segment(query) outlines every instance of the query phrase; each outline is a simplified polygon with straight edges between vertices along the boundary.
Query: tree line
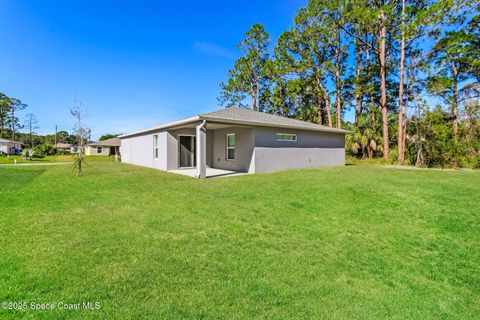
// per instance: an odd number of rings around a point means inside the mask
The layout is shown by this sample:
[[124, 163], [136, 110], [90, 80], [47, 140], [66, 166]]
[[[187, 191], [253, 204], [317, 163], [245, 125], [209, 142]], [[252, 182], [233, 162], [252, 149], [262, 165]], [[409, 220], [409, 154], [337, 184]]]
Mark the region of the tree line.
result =
[[[14, 141], [18, 141], [25, 145], [32, 147], [39, 138], [34, 131], [38, 128], [38, 121], [36, 117], [33, 113], [29, 113], [25, 114], [23, 119], [20, 119], [19, 112], [29, 107], [19, 99], [10, 97], [0, 92], [0, 138], [10, 139]], [[18, 132], [22, 129], [27, 129], [27, 133]]]
[[[350, 155], [361, 158], [383, 157], [384, 161], [414, 164], [418, 166], [457, 166], [480, 167], [480, 18], [478, 1], [428, 0], [334, 0], [328, 1], [312, 0], [297, 12], [292, 27], [281, 34], [274, 45], [269, 34], [261, 24], [254, 24], [237, 47], [243, 53], [228, 73], [228, 80], [221, 84], [220, 104], [226, 106], [240, 106], [352, 131], [346, 138], [346, 147]], [[355, 112], [354, 121], [345, 121], [346, 111]]]
[[[82, 121], [78, 121], [78, 117], [82, 118], [80, 104], [74, 101], [74, 105], [70, 111], [75, 120], [75, 126], [72, 133], [62, 130], [51, 134], [41, 135], [34, 131], [39, 129], [37, 117], [32, 113], [28, 113], [20, 117], [19, 112], [26, 109], [28, 105], [24, 103], [19, 99], [10, 97], [0, 92], [0, 138], [21, 142], [26, 147], [30, 149], [34, 148], [40, 154], [53, 154], [57, 152], [55, 147], [56, 143], [63, 143], [80, 145], [90, 140], [91, 131]], [[119, 136], [121, 134], [104, 134], [98, 139], [101, 141]]]

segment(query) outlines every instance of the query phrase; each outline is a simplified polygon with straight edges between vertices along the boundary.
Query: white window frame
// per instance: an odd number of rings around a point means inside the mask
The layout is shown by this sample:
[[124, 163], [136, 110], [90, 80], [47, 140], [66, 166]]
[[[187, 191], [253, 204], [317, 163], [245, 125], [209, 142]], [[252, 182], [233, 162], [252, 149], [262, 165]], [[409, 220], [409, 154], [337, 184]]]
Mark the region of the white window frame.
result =
[[[227, 133], [226, 136], [226, 160], [229, 161], [235, 161], [236, 157], [236, 138], [235, 133]], [[228, 145], [229, 137], [229, 136], [233, 136], [234, 138], [234, 146], [232, 147]], [[233, 149], [234, 151], [234, 156], [233, 158], [229, 158], [229, 149]]]
[[[277, 132], [276, 135], [276, 141], [287, 142], [297, 142], [298, 140], [298, 135], [296, 134], [289, 133], [285, 133]], [[282, 139], [277, 137], [280, 135], [285, 135], [290, 136], [295, 138], [293, 140], [287, 139]]]
[[155, 160], [158, 160], [159, 158], [159, 143], [158, 134], [154, 134], [153, 137], [153, 156]]
[[103, 152], [103, 148], [101, 146], [97, 146], [97, 154], [102, 154]]

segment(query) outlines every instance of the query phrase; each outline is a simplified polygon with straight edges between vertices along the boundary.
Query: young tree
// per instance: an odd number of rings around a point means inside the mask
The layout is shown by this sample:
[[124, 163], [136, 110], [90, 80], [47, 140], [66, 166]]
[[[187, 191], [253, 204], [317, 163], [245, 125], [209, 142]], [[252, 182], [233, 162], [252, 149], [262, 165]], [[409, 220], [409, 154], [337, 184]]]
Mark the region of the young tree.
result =
[[77, 137], [79, 145], [79, 150], [77, 156], [73, 165], [73, 169], [77, 171], [77, 175], [80, 176], [83, 174], [83, 169], [85, 162], [83, 155], [83, 144], [85, 140], [87, 140], [90, 134], [90, 129], [86, 127], [85, 123], [84, 114], [81, 107], [81, 103], [79, 103], [75, 100], [73, 106], [70, 111], [75, 120], [74, 131]]
[[82, 111], [81, 103], [79, 103], [75, 100], [73, 106], [70, 111], [75, 120], [74, 130], [74, 134], [77, 136], [77, 140], [79, 144], [80, 150], [83, 150], [83, 145], [84, 141], [88, 140], [90, 129], [86, 127], [83, 110]]
[[268, 87], [269, 77], [268, 63], [269, 59], [268, 47], [270, 43], [270, 37], [261, 24], [254, 24], [250, 30], [246, 33], [243, 41], [238, 44], [238, 47], [244, 55], [235, 62], [234, 68], [228, 72], [229, 78], [226, 83], [221, 83], [222, 92], [219, 100], [221, 105], [246, 107], [243, 102], [248, 95], [251, 99], [250, 109], [259, 111], [259, 102]]

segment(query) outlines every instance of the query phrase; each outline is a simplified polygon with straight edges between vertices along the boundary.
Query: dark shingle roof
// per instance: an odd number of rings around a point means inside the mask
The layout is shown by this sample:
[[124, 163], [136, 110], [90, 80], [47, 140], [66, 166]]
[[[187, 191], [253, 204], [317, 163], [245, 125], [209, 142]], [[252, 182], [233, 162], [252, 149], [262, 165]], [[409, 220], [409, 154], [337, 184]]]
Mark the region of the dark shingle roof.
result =
[[60, 142], [56, 144], [56, 148], [58, 149], [67, 148], [71, 148], [72, 146], [72, 144], [65, 143], [61, 142]]
[[120, 138], [123, 138], [163, 129], [196, 122], [203, 120], [235, 124], [252, 125], [298, 129], [339, 133], [350, 133], [347, 130], [332, 128], [285, 117], [237, 107], [230, 107], [215, 111], [201, 114], [187, 118], [153, 127], [122, 135]]
[[199, 115], [200, 119], [226, 121], [232, 121], [244, 123], [248, 123], [258, 125], [289, 127], [310, 130], [336, 132], [348, 133], [347, 131], [340, 129], [332, 128], [316, 124], [272, 114], [265, 113], [237, 107], [231, 107]]
[[89, 143], [89, 146], [109, 146], [116, 147], [121, 145], [121, 140], [118, 138], [112, 138], [101, 141]]

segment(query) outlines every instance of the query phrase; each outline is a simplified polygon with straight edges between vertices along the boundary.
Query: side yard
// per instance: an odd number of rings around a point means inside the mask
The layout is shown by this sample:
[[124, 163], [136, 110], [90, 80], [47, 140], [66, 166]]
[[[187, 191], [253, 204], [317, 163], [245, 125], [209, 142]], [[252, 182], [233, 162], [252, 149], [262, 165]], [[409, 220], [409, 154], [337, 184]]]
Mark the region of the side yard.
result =
[[[21, 155], [11, 155], [7, 157], [5, 154], [0, 157], [0, 164], [14, 164], [16, 159], [16, 163], [37, 163], [60, 162], [74, 162], [74, 155], [49, 155], [42, 158], [34, 158], [30, 160], [22, 159]], [[102, 156], [85, 156], [87, 161], [99, 162], [110, 161], [114, 161], [114, 157]]]
[[0, 310], [0, 318], [137, 319], [191, 318], [336, 319], [476, 319], [480, 313], [480, 176], [479, 172], [425, 171], [352, 166], [201, 180], [113, 162], [94, 162], [84, 176], [78, 179], [68, 166], [0, 167], [0, 301], [23, 301], [41, 303], [57, 303], [100, 302], [99, 310]]

